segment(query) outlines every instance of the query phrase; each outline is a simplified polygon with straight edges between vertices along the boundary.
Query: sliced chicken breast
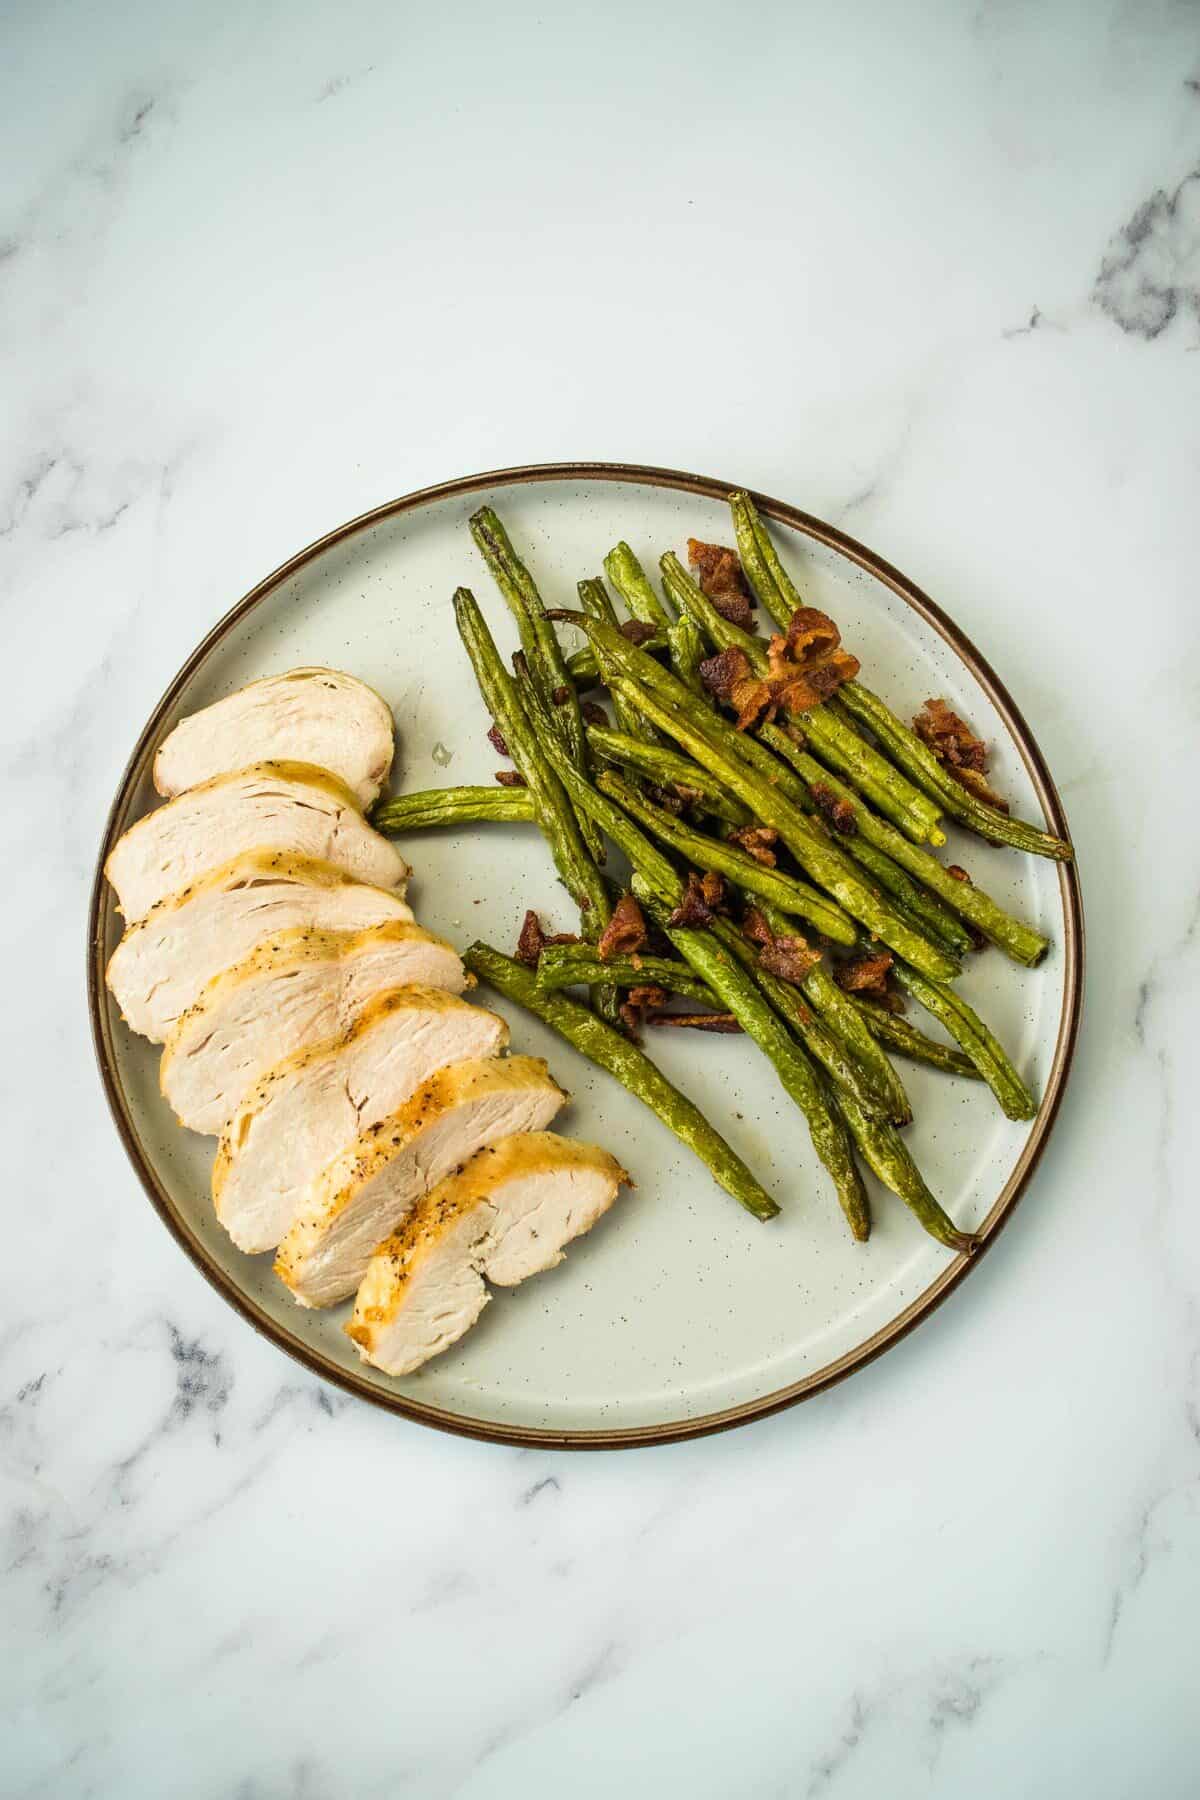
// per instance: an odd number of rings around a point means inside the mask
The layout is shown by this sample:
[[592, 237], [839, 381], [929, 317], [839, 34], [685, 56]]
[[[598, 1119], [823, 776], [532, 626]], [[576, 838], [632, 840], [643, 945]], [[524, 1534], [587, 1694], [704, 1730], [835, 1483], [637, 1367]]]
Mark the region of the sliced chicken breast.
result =
[[294, 928], [257, 945], [247, 958], [218, 975], [172, 1029], [159, 1067], [162, 1093], [183, 1125], [198, 1132], [219, 1133], [262, 1075], [296, 1051], [343, 1034], [372, 995], [409, 984], [459, 993], [473, 982], [454, 947], [413, 924], [392, 922], [357, 932]]
[[397, 1231], [374, 1253], [359, 1290], [348, 1332], [364, 1360], [394, 1376], [410, 1373], [457, 1341], [477, 1319], [490, 1297], [487, 1282], [510, 1287], [563, 1261], [563, 1246], [587, 1231], [611, 1205], [627, 1175], [609, 1152], [544, 1131], [510, 1137], [485, 1147], [419, 1201]]
[[240, 770], [265, 760], [290, 760], [316, 765], [338, 776], [365, 809], [377, 796], [391, 767], [394, 744], [392, 712], [380, 696], [355, 677], [322, 667], [305, 667], [254, 682], [178, 723], [159, 747], [153, 766], [154, 785], [159, 793], [170, 798], [222, 774]]
[[323, 1171], [279, 1248], [274, 1268], [302, 1305], [329, 1306], [353, 1293], [363, 1278], [375, 1248], [396, 1229], [420, 1197], [486, 1145], [516, 1133], [544, 1129], [567, 1099], [540, 1059], [519, 1056], [493, 1061], [461, 1062], [434, 1075], [400, 1110], [362, 1133]]
[[207, 781], [146, 815], [127, 831], [110, 852], [105, 868], [127, 922], [137, 922], [159, 901], [185, 887], [240, 852], [255, 848], [324, 859], [353, 877], [402, 894], [410, 870], [401, 854], [366, 822], [352, 793], [333, 774], [303, 763], [265, 762]]
[[128, 928], [109, 962], [106, 980], [130, 1028], [158, 1043], [164, 1041], [181, 1015], [196, 1002], [210, 981], [224, 969], [243, 960], [262, 940], [292, 927], [353, 931], [387, 922], [413, 923], [412, 909], [398, 895], [355, 880], [328, 862], [256, 849], [237, 856], [201, 879], [159, 902], [141, 922]]
[[218, 1218], [240, 1249], [252, 1253], [274, 1248], [285, 1235], [323, 1170], [365, 1130], [393, 1114], [444, 1066], [471, 1058], [473, 1067], [496, 1054], [507, 1044], [508, 1028], [500, 1017], [438, 989], [408, 986], [373, 997], [343, 1036], [296, 1052], [264, 1076], [229, 1121], [221, 1137], [212, 1175], [212, 1192]]

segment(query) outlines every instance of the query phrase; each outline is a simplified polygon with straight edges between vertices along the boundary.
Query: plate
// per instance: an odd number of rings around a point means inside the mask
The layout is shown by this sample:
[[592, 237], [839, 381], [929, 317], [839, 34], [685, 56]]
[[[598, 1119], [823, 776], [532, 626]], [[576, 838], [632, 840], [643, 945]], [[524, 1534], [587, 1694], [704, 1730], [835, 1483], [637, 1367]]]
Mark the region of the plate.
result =
[[[780, 1219], [763, 1226], [741, 1211], [650, 1113], [538, 1023], [482, 989], [478, 997], [510, 1018], [513, 1048], [544, 1056], [574, 1098], [562, 1128], [610, 1148], [637, 1182], [556, 1272], [496, 1298], [462, 1342], [414, 1376], [395, 1380], [362, 1365], [342, 1329], [349, 1308], [322, 1313], [299, 1310], [271, 1273], [270, 1258], [242, 1256], [218, 1228], [208, 1194], [212, 1141], [180, 1131], [158, 1093], [158, 1051], [125, 1029], [102, 981], [121, 924], [100, 869], [115, 838], [154, 801], [148, 774], [155, 747], [176, 720], [252, 679], [305, 663], [337, 665], [369, 682], [393, 704], [397, 723], [396, 790], [493, 779], [486, 715], [456, 635], [449, 597], [460, 582], [474, 587], [504, 651], [516, 646], [509, 619], [467, 531], [467, 516], [485, 500], [499, 511], [550, 603], [575, 603], [575, 586], [624, 537], [648, 566], [689, 537], [730, 541], [726, 498], [736, 484], [655, 468], [580, 462], [495, 471], [412, 493], [336, 528], [271, 573], [224, 617], [182, 667], [140, 735], [107, 821], [92, 900], [88, 992], [99, 1067], [115, 1122], [146, 1194], [178, 1241], [227, 1301], [276, 1344], [336, 1385], [412, 1419], [468, 1435], [519, 1444], [612, 1448], [681, 1438], [743, 1423], [809, 1396], [871, 1361], [931, 1311], [979, 1259], [950, 1255], [925, 1236], [899, 1201], [872, 1186], [874, 1229], [868, 1245], [852, 1243], [800, 1117], [748, 1040], [660, 1034], [652, 1048], [668, 1075], [705, 1109], [783, 1204]], [[956, 1220], [990, 1243], [1015, 1207], [1051, 1131], [1067, 1079], [1082, 1003], [1083, 925], [1076, 871], [951, 834], [949, 851], [988, 889], [1054, 939], [1043, 967], [1022, 971], [994, 951], [975, 959], [961, 984], [1043, 1096], [1032, 1125], [1006, 1122], [985, 1087], [903, 1065], [916, 1116], [907, 1139], [930, 1184]], [[943, 695], [994, 744], [996, 781], [1018, 812], [1068, 836], [1062, 805], [1031, 732], [991, 667], [936, 605], [876, 554], [796, 508], [758, 494], [807, 599], [833, 614], [871, 679], [904, 717], [932, 694]], [[527, 906], [565, 930], [573, 915], [534, 827], [484, 827], [414, 836], [401, 845], [415, 868], [410, 896], [421, 922], [462, 946], [480, 936], [510, 951]]]

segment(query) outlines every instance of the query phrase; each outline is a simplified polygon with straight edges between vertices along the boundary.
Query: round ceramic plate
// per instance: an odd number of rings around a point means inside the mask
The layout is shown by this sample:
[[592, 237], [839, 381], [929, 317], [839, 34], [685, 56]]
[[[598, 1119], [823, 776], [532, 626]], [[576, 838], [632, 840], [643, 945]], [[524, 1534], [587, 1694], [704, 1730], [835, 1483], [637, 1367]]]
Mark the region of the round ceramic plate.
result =
[[[119, 929], [112, 893], [97, 874], [89, 946], [90, 1003], [100, 1068], [116, 1124], [147, 1194], [174, 1235], [232, 1306], [307, 1367], [356, 1394], [424, 1423], [508, 1442], [610, 1447], [684, 1437], [750, 1420], [811, 1394], [879, 1355], [942, 1299], [971, 1266], [925, 1237], [901, 1202], [873, 1187], [874, 1228], [868, 1245], [852, 1243], [802, 1121], [756, 1048], [741, 1038], [658, 1033], [651, 1048], [670, 1077], [696, 1100], [781, 1201], [781, 1217], [764, 1226], [741, 1211], [653, 1115], [541, 1025], [482, 989], [477, 997], [509, 1017], [513, 1048], [544, 1056], [573, 1097], [561, 1128], [611, 1149], [637, 1182], [557, 1270], [493, 1299], [473, 1332], [415, 1376], [395, 1381], [361, 1364], [343, 1329], [348, 1310], [301, 1311], [271, 1274], [271, 1259], [243, 1257], [218, 1228], [208, 1193], [213, 1142], [179, 1130], [158, 1093], [156, 1050], [126, 1030], [102, 982]], [[301, 664], [332, 664], [365, 679], [391, 702], [397, 725], [396, 790], [491, 780], [497, 759], [485, 736], [488, 721], [455, 631], [450, 596], [460, 582], [473, 586], [504, 650], [516, 637], [467, 530], [468, 515], [485, 500], [498, 509], [550, 603], [574, 604], [577, 578], [598, 572], [611, 544], [624, 537], [648, 566], [689, 537], [729, 542], [728, 483], [644, 467], [571, 463], [484, 474], [406, 496], [341, 527], [296, 555], [233, 607], [182, 668], [141, 734], [115, 800], [99, 857], [154, 800], [148, 775], [154, 749], [174, 721], [253, 679]], [[973, 961], [961, 988], [995, 1028], [1043, 1100], [1032, 1126], [1006, 1122], [985, 1087], [902, 1063], [916, 1116], [907, 1139], [932, 1187], [957, 1221], [991, 1241], [1018, 1199], [1051, 1129], [1067, 1075], [1080, 1011], [1083, 941], [1075, 870], [952, 836], [950, 851], [987, 889], [1054, 939], [1045, 965], [1030, 973], [992, 952]], [[1062, 807], [1030, 731], [990, 667], [932, 602], [874, 554], [794, 508], [759, 496], [807, 598], [834, 615], [872, 682], [907, 717], [931, 694], [945, 696], [995, 747], [995, 780], [1019, 813], [1066, 835]], [[409, 895], [421, 922], [462, 946], [480, 937], [511, 951], [526, 907], [562, 930], [575, 922], [533, 826], [418, 834], [401, 845], [415, 869]]]

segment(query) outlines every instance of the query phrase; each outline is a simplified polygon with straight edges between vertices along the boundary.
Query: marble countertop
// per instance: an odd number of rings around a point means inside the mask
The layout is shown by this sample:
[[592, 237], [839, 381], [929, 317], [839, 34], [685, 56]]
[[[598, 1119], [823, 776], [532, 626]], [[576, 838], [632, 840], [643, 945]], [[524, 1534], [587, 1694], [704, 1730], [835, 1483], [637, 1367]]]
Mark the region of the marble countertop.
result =
[[[3, 1052], [9, 1242], [0, 1270], [0, 1784], [7, 1796], [463, 1797], [685, 1793], [698, 1799], [1194, 1795], [1200, 1748], [1194, 1655], [1200, 1602], [1200, 1243], [1196, 1206], [1198, 838], [1188, 772], [1197, 754], [1200, 395], [1200, 14], [1185, 4], [633, 6], [149, 5], [63, 5], [5, 13], [0, 272], [5, 426], [0, 485], [6, 667], [7, 942], [16, 947]], [[142, 1198], [104, 1111], [82, 997], [85, 905], [103, 816], [139, 723], [193, 643], [241, 591], [319, 531], [400, 491], [477, 468], [572, 457], [657, 462], [741, 479], [842, 524], [911, 574], [959, 620], [1012, 686], [1057, 773], [1080, 852], [1091, 947], [1085, 1029], [1061, 1122], [1014, 1224], [956, 1296], [882, 1361], [802, 1408], [721, 1438], [609, 1457], [519, 1451], [442, 1438], [345, 1399], [259, 1341], [186, 1262]]]

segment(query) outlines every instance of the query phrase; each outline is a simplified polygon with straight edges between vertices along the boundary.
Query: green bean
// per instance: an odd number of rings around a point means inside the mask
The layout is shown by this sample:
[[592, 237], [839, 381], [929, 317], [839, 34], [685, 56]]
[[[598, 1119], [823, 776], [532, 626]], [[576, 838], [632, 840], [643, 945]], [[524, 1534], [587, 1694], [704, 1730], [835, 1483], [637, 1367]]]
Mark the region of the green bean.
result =
[[[594, 650], [590, 644], [578, 649], [565, 658], [565, 665], [568, 677], [577, 688], [584, 691], [606, 685]], [[649, 651], [663, 650], [669, 648], [666, 635], [648, 639], [643, 647]]]
[[729, 500], [740, 561], [752, 589], [779, 629], [785, 632], [795, 610], [804, 603], [784, 570], [750, 495], [742, 489], [731, 494]]
[[718, 871], [754, 894], [774, 903], [782, 912], [803, 918], [831, 940], [848, 945], [857, 941], [857, 928], [851, 917], [805, 882], [762, 864], [734, 845], [709, 838], [651, 803], [613, 772], [600, 772], [596, 785], [662, 841], [699, 869]]
[[747, 1166], [692, 1102], [680, 1093], [640, 1048], [568, 996], [539, 990], [534, 973], [484, 943], [475, 943], [464, 953], [464, 962], [475, 975], [543, 1021], [589, 1060], [614, 1076], [632, 1095], [643, 1103], [705, 1164], [721, 1186], [758, 1220], [766, 1221], [778, 1215], [779, 1207]]
[[1038, 1104], [999, 1042], [966, 1001], [939, 982], [928, 980], [899, 961], [891, 971], [898, 984], [939, 1020], [969, 1058], [991, 1089], [1007, 1117], [1014, 1120], [1028, 1120], [1036, 1116]]
[[[611, 917], [611, 902], [606, 884], [582, 836], [575, 812], [539, 745], [537, 733], [532, 730], [516, 684], [505, 668], [471, 590], [459, 587], [454, 596], [456, 622], [487, 707], [530, 791], [538, 822], [560, 876], [580, 910], [584, 936], [596, 942]], [[597, 992], [596, 1002], [614, 1017], [617, 1009], [611, 989]], [[547, 728], [548, 740], [561, 744], [553, 730]]]
[[634, 618], [653, 627], [658, 631], [666, 633], [673, 621], [656, 594], [642, 566], [628, 544], [622, 540], [609, 552], [604, 561], [605, 571]]
[[667, 639], [671, 665], [679, 678], [694, 695], [710, 707], [715, 707], [715, 700], [706, 687], [700, 672], [700, 665], [704, 661], [706, 647], [702, 633], [691, 618], [685, 614], [668, 630]]
[[487, 821], [518, 823], [534, 821], [536, 817], [534, 801], [529, 788], [512, 786], [465, 786], [419, 791], [393, 797], [376, 804], [369, 817], [376, 830], [393, 835], [432, 827], [466, 825]]
[[927, 1036], [903, 1017], [856, 996], [851, 996], [872, 1034], [892, 1052], [951, 1074], [974, 1080], [982, 1080], [982, 1076], [969, 1058], [959, 1050]]
[[983, 803], [958, 782], [921, 739], [895, 715], [878, 696], [855, 680], [844, 683], [837, 697], [851, 716], [865, 725], [897, 764], [906, 770], [916, 784], [939, 803], [948, 814], [986, 840], [1059, 861], [1071, 861], [1074, 852], [1070, 844], [1037, 827]]
[[[803, 714], [804, 728], [816, 753], [840, 771], [914, 842], [945, 843], [945, 836], [938, 828], [939, 810], [840, 718], [821, 704]], [[676, 604], [697, 622], [717, 649], [739, 648], [757, 675], [764, 678], [769, 672], [768, 650], [760, 638], [723, 617], [671, 552], [661, 559], [665, 589]]]
[[652, 985], [706, 1004], [713, 1003], [713, 994], [686, 964], [664, 957], [639, 954], [636, 958], [620, 957], [602, 962], [593, 947], [585, 945], [562, 945], [543, 948], [537, 966], [537, 985], [540, 991], [555, 991], [575, 985], [598, 986], [608, 984], [620, 990]]
[[[583, 722], [577, 693], [552, 624], [532, 575], [517, 555], [501, 521], [492, 508], [485, 506], [470, 517], [471, 533], [516, 621], [522, 646], [541, 701], [551, 709], [554, 726], [563, 739], [576, 766], [586, 771], [587, 756]], [[580, 830], [592, 859], [603, 863], [603, 846], [587, 821], [581, 821]]]
[[[577, 585], [581, 604], [589, 616], [605, 621], [615, 629], [619, 629], [619, 623], [615, 609], [602, 581], [597, 578], [581, 580]], [[645, 720], [637, 709], [630, 706], [628, 701], [614, 696], [612, 700], [622, 732], [651, 744], [662, 743], [661, 734]]]
[[587, 733], [592, 755], [634, 770], [659, 786], [674, 791], [685, 801], [715, 818], [740, 826], [751, 823], [751, 813], [738, 802], [730, 799], [723, 788], [692, 760], [665, 743], [651, 744], [605, 727], [588, 726]]
[[892, 1126], [868, 1117], [850, 1096], [838, 1093], [835, 1101], [849, 1126], [855, 1145], [877, 1178], [904, 1201], [927, 1233], [947, 1247], [966, 1254], [978, 1248], [978, 1237], [958, 1229], [927, 1186], [900, 1135]]

